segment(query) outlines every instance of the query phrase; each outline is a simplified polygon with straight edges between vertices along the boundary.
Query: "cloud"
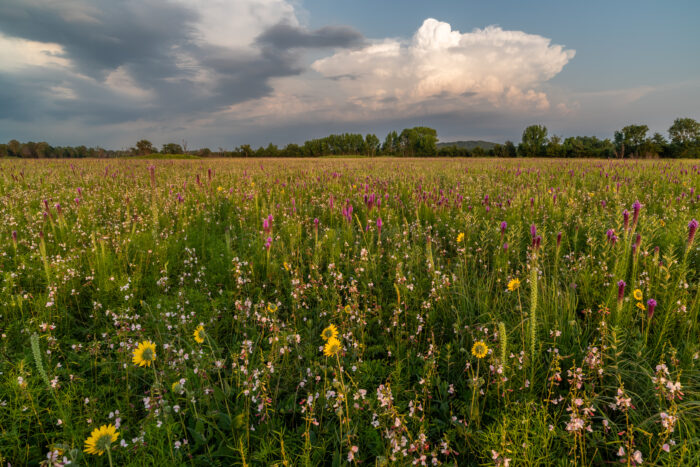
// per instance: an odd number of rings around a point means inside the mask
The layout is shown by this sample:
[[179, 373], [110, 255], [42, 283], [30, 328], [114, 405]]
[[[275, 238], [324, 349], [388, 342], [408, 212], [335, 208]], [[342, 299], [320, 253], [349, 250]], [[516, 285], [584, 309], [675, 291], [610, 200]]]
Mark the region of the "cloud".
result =
[[341, 76], [354, 76], [353, 80], [340, 81], [338, 85], [344, 94], [358, 101], [363, 98], [384, 99], [394, 96], [407, 106], [435, 98], [452, 99], [484, 100], [496, 107], [512, 106], [545, 109], [550, 106], [546, 94], [538, 89], [542, 84], [556, 75], [576, 55], [574, 50], [566, 50], [560, 45], [553, 45], [548, 38], [519, 31], [506, 31], [495, 25], [465, 33], [452, 30], [450, 24], [427, 18], [410, 41], [391, 39], [380, 40], [358, 50], [343, 50], [314, 62], [311, 67], [328, 79], [337, 80]]
[[[165, 2], [158, 0], [4, 0], [0, 7], [0, 74], [22, 91], [18, 97], [5, 96], [5, 101], [31, 110], [36, 115], [53, 112], [60, 108], [64, 118], [79, 118], [92, 123], [122, 122], [133, 119], [151, 120], [169, 120], [178, 115], [215, 112], [238, 103], [261, 98], [273, 92], [271, 79], [297, 75], [303, 72], [301, 50], [311, 48], [356, 46], [364, 40], [355, 29], [342, 26], [327, 27], [314, 31], [299, 26], [292, 6], [285, 0], [181, 0]], [[0, 115], [10, 117], [9, 111]]]
[[280, 23], [268, 29], [257, 38], [257, 42], [265, 46], [271, 46], [277, 49], [308, 48], [351, 47], [362, 45], [365, 41], [363, 36], [356, 30], [348, 26], [327, 26], [314, 31], [309, 30], [288, 24]]
[[5, 130], [21, 128], [22, 122], [34, 122], [25, 133], [38, 140], [60, 123], [75, 122], [74, 128], [104, 128], [100, 135], [109, 133], [108, 126], [124, 132], [148, 128], [166, 135], [183, 130], [210, 135], [215, 127], [225, 140], [234, 128], [241, 134], [263, 134], [270, 128], [281, 129], [315, 125], [319, 128], [376, 124], [422, 119], [443, 123], [451, 119], [472, 122], [487, 114], [491, 121], [509, 112], [543, 112], [551, 106], [544, 86], [575, 54], [544, 37], [492, 26], [463, 33], [452, 29], [449, 24], [428, 18], [410, 39], [383, 38], [369, 39], [350, 26], [328, 26], [313, 30], [300, 23], [291, 0], [0, 0], [0, 119]]

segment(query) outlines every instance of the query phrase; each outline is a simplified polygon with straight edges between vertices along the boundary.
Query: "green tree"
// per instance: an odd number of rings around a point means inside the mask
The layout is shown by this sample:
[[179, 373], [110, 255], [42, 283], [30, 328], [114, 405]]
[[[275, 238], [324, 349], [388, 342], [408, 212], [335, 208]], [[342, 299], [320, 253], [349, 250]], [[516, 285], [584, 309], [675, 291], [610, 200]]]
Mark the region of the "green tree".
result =
[[367, 134], [365, 137], [365, 146], [366, 152], [368, 156], [375, 156], [378, 152], [380, 148], [380, 140], [376, 135], [372, 134]]
[[642, 150], [645, 150], [649, 148], [644, 144], [649, 141], [646, 135], [649, 129], [647, 125], [627, 125], [619, 131], [615, 131], [614, 136], [615, 149], [618, 157], [623, 158], [627, 155], [630, 157], [639, 157]]
[[545, 151], [545, 146], [547, 142], [547, 128], [542, 125], [531, 125], [525, 129], [522, 135], [522, 140], [519, 146], [519, 152], [521, 156], [528, 157], [538, 157], [544, 155]]
[[677, 157], [700, 157], [700, 123], [691, 118], [676, 118], [668, 131], [671, 142], [671, 153]]
[[163, 144], [161, 153], [166, 154], [182, 154], [184, 153], [183, 149], [181, 145], [176, 143], [166, 143], [168, 144]]
[[146, 139], [142, 139], [136, 143], [136, 148], [139, 155], [146, 155], [150, 154], [154, 152], [154, 148], [152, 143]]

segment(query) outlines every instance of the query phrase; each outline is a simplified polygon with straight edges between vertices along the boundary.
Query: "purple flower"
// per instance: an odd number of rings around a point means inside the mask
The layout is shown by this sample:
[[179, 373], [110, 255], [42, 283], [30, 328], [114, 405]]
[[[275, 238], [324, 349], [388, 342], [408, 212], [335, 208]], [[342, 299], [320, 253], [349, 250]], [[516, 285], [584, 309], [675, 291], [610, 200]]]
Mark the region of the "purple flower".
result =
[[618, 285], [618, 302], [622, 302], [624, 298], [624, 293], [626, 285], [626, 283], [622, 280], [620, 280], [617, 285]]
[[506, 221], [502, 221], [500, 225], [500, 229], [502, 234], [504, 234], [506, 232], [507, 228], [507, 223]]
[[12, 239], [15, 245], [17, 244], [17, 231], [12, 231]]
[[642, 206], [641, 204], [637, 199], [633, 205], [633, 226], [636, 226], [641, 208]]
[[648, 310], [647, 319], [651, 319], [654, 313], [655, 307], [657, 306], [657, 302], [655, 299], [651, 298], [647, 301]]
[[379, 234], [381, 234], [382, 224], [383, 226], [382, 219], [380, 218], [378, 218], [376, 222], [377, 228], [378, 226]]
[[624, 230], [628, 230], [629, 224], [629, 213], [626, 209], [623, 211], [624, 225]]
[[689, 222], [688, 227], [689, 231], [688, 238], [688, 244], [689, 246], [693, 243], [696, 232], [698, 228], [698, 221], [695, 219], [693, 219]]
[[317, 231], [319, 224], [319, 220], [318, 218], [314, 218], [314, 227]]
[[562, 235], [562, 231], [558, 232], [556, 243], [557, 244], [557, 248], [559, 248], [561, 243]]
[[272, 237], [267, 237], [265, 245], [265, 247], [269, 252], [269, 250], [271, 246], [272, 241]]
[[506, 251], [507, 252], [509, 247], [507, 242], [503, 244], [503, 248], [505, 252]]
[[642, 238], [640, 234], [638, 233], [637, 233], [635, 241], [635, 246], [638, 250], [640, 246]]
[[534, 223], [532, 225], [531, 223], [530, 231], [532, 238], [536, 237], [537, 233], [537, 229]]

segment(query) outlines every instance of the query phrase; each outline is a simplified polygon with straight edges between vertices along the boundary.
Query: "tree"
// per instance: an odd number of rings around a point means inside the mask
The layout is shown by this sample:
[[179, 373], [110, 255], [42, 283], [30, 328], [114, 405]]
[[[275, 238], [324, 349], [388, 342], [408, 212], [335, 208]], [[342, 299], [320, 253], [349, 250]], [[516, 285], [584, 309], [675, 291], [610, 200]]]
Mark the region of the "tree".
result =
[[394, 155], [398, 154], [399, 148], [399, 137], [396, 131], [392, 131], [387, 134], [384, 143], [382, 147], [382, 153], [389, 155]]
[[641, 146], [648, 141], [647, 137], [648, 127], [647, 125], [627, 125], [619, 131], [615, 131], [614, 138], [616, 152], [621, 158], [628, 154], [632, 157], [639, 157], [641, 149], [647, 149]]
[[525, 129], [522, 135], [522, 141], [519, 147], [520, 154], [525, 157], [536, 157], [544, 155], [545, 149], [545, 145], [547, 142], [547, 128], [542, 125], [531, 125]]
[[146, 155], [150, 154], [154, 152], [154, 148], [152, 143], [146, 139], [142, 139], [136, 143], [136, 148], [139, 155]]
[[427, 127], [413, 127], [404, 129], [399, 136], [399, 147], [403, 155], [411, 157], [416, 156], [434, 156], [437, 152], [437, 130]]
[[183, 150], [182, 146], [176, 143], [166, 143], [168, 144], [163, 144], [162, 149], [162, 153], [165, 154], [183, 154]]
[[700, 123], [691, 118], [677, 118], [668, 130], [672, 145], [671, 151], [674, 156], [681, 157], [700, 157]]
[[562, 144], [562, 138], [556, 135], [552, 135], [547, 144], [545, 152], [547, 157], [551, 157], [555, 158], [564, 157], [565, 155], [565, 150]]
[[513, 158], [517, 157], [517, 150], [513, 142], [509, 140], [505, 142], [504, 147], [504, 151], [505, 157], [509, 157]]
[[367, 134], [365, 138], [365, 146], [367, 153], [367, 155], [371, 157], [376, 155], [380, 148], [380, 140], [376, 135], [372, 134]]
[[14, 139], [13, 139], [8, 142], [7, 147], [10, 156], [16, 157], [20, 157], [21, 156], [20, 151], [21, 147], [21, 143], [18, 141]]

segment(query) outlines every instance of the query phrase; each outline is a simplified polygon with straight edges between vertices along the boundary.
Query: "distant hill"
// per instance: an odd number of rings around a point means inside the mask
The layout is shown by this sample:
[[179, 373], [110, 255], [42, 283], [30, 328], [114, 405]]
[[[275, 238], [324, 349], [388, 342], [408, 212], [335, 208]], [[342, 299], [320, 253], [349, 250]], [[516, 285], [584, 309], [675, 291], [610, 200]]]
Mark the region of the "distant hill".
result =
[[485, 150], [489, 150], [493, 148], [497, 143], [490, 142], [478, 140], [476, 141], [471, 140], [467, 141], [441, 142], [437, 143], [437, 148], [439, 149], [443, 147], [450, 147], [455, 146], [461, 148], [465, 148], [471, 150], [477, 147], [480, 147]]

